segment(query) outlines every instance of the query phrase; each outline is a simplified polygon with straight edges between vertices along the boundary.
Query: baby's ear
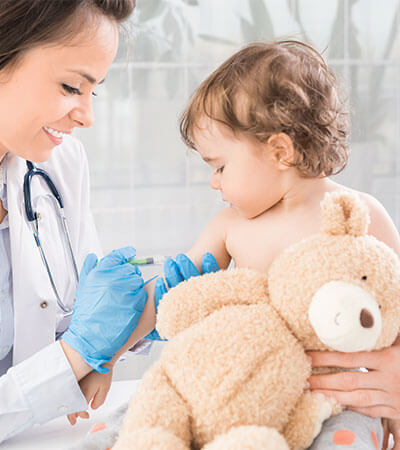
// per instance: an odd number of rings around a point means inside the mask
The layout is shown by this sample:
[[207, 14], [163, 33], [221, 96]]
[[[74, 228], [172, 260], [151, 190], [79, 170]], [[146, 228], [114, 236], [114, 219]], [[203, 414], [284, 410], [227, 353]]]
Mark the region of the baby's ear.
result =
[[332, 235], [349, 234], [355, 236], [366, 235], [370, 221], [368, 208], [364, 201], [357, 195], [349, 191], [338, 191], [325, 194], [325, 199], [321, 202], [322, 220], [322, 232]]
[[294, 147], [293, 142], [289, 135], [285, 133], [281, 132], [282, 133], [277, 133], [270, 136], [267, 142], [269, 149], [269, 154], [273, 153], [272, 154], [274, 159], [281, 169], [285, 170], [290, 167], [290, 164], [294, 162], [296, 158], [296, 151]]

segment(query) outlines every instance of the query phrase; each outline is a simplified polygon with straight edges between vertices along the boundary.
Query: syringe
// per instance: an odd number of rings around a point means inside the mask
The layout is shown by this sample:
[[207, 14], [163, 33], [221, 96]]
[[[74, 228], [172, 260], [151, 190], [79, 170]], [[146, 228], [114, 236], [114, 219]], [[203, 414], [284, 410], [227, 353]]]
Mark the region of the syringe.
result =
[[164, 263], [169, 256], [157, 255], [154, 256], [141, 258], [136, 258], [129, 260], [127, 260], [128, 263], [132, 265], [160, 265], [164, 264]]

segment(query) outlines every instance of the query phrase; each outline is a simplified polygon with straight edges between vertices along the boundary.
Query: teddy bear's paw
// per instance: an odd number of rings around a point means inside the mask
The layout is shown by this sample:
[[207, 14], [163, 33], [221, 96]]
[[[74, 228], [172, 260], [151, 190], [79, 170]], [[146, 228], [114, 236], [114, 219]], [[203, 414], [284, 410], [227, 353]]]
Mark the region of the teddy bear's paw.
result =
[[284, 438], [277, 430], [270, 428], [258, 426], [242, 426], [232, 429], [226, 433], [218, 436], [210, 443], [204, 446], [202, 450], [290, 450]]
[[180, 438], [160, 427], [153, 428], [141, 428], [132, 430], [126, 433], [121, 434], [114, 447], [111, 448], [114, 450], [189, 450], [189, 448]]
[[344, 408], [343, 407], [336, 399], [332, 398], [326, 398], [326, 400], [330, 402], [332, 407], [332, 416], [336, 415], [342, 412], [343, 412]]
[[316, 437], [320, 432], [324, 421], [333, 415], [337, 414], [341, 409], [335, 399], [326, 397], [320, 393], [315, 393], [308, 391], [303, 394], [296, 406], [285, 429], [284, 434], [288, 442], [291, 449], [296, 450], [302, 450], [308, 448]]
[[320, 393], [311, 393], [312, 398], [313, 396], [314, 414], [315, 414], [314, 418], [315, 424], [313, 432], [313, 440], [319, 434], [322, 428], [323, 422], [333, 415], [337, 414], [338, 403], [335, 399], [326, 397]]

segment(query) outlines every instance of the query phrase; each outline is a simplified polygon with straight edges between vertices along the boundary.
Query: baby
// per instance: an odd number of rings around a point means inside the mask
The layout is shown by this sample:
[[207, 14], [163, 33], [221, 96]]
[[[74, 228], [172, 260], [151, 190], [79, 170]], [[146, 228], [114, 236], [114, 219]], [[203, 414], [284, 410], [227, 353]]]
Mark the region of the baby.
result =
[[[200, 270], [202, 254], [212, 252], [221, 268], [227, 268], [233, 259], [235, 266], [267, 272], [272, 261], [287, 247], [321, 230], [320, 215], [320, 203], [326, 193], [346, 188], [328, 177], [343, 170], [347, 162], [349, 126], [348, 113], [341, 99], [335, 76], [318, 52], [308, 45], [294, 41], [250, 44], [232, 56], [204, 81], [196, 91], [182, 117], [180, 127], [184, 142], [198, 153], [212, 169], [210, 187], [221, 192], [222, 199], [229, 204], [209, 222], [187, 255]], [[336, 429], [349, 428], [349, 420], [356, 434], [370, 436], [371, 429], [382, 442], [381, 419], [372, 419], [347, 410], [345, 416], [333, 418], [333, 424], [328, 420], [311, 449], [325, 449], [337, 447], [330, 437], [326, 438], [324, 434], [332, 435], [332, 426]], [[396, 228], [379, 202], [368, 194], [359, 192], [369, 207], [371, 216], [370, 233], [400, 253], [400, 240]], [[153, 328], [155, 319], [154, 303], [150, 297], [138, 327], [142, 327], [142, 335], [136, 329], [126, 347], [130, 347], [135, 341]], [[376, 450], [372, 441], [369, 448]]]

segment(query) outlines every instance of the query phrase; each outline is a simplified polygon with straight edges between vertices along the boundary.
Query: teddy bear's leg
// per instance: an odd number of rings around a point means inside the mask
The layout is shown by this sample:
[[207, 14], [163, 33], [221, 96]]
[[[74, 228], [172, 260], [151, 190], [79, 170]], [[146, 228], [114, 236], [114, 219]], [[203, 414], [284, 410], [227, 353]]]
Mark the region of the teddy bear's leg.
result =
[[118, 450], [145, 450], [149, 449], [172, 450], [189, 450], [191, 438], [188, 407], [171, 384], [160, 363], [156, 363], [145, 374], [137, 392], [132, 397], [117, 441], [113, 449]]
[[214, 440], [203, 447], [203, 450], [289, 450], [289, 447], [284, 438], [278, 431], [272, 428], [257, 426], [242, 426], [231, 429], [229, 432], [217, 436]]
[[186, 445], [183, 441], [172, 433], [160, 427], [155, 427], [153, 428], [141, 428], [132, 430], [127, 432], [120, 438], [112, 449], [113, 450], [189, 450], [190, 447]]
[[302, 450], [308, 448], [312, 443], [315, 438], [320, 432], [324, 421], [333, 415], [337, 414], [343, 410], [338, 403], [332, 398], [326, 398], [323, 394], [306, 391], [302, 396], [296, 405], [286, 426], [284, 431], [284, 435], [289, 445], [290, 449], [295, 450]]

